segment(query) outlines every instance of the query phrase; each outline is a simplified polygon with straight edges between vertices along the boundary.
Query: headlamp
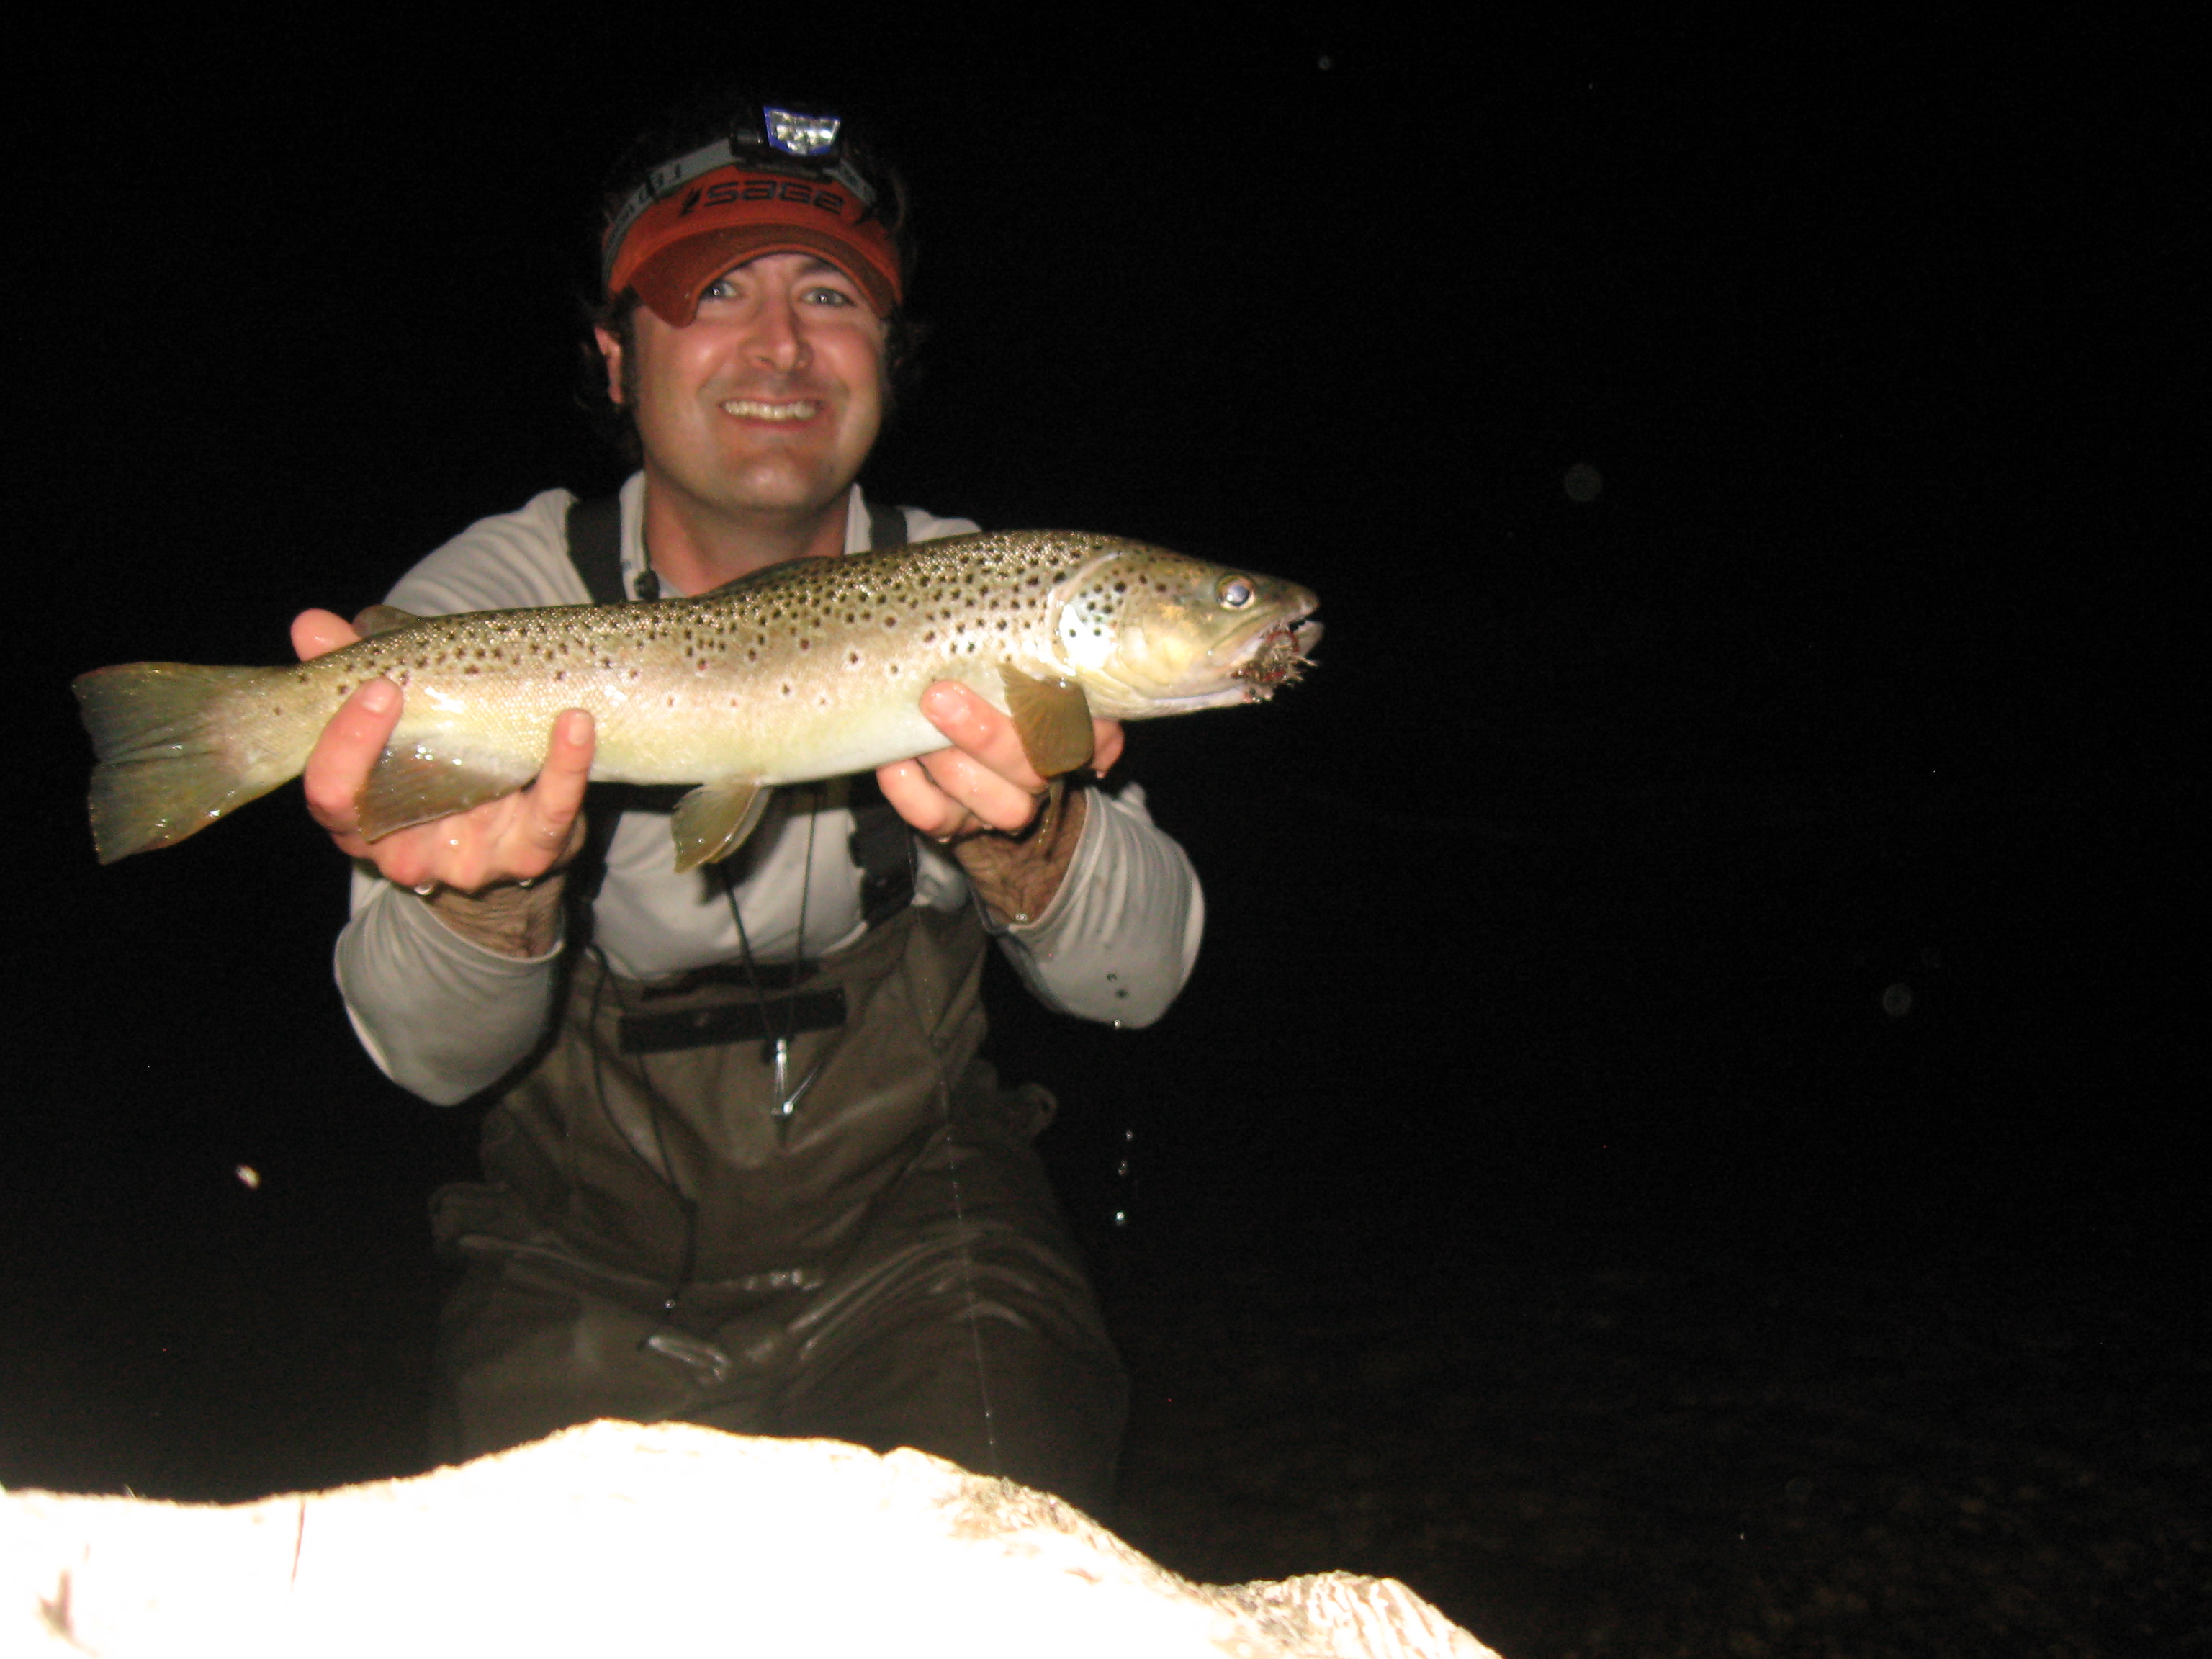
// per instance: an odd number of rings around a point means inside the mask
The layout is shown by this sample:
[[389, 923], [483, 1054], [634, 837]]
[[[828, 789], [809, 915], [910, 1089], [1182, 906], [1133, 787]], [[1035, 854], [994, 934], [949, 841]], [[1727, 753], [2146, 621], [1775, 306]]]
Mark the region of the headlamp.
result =
[[833, 153], [837, 146], [842, 122], [836, 116], [809, 114], [774, 106], [764, 106], [762, 112], [763, 135], [771, 147], [797, 157], [810, 158]]

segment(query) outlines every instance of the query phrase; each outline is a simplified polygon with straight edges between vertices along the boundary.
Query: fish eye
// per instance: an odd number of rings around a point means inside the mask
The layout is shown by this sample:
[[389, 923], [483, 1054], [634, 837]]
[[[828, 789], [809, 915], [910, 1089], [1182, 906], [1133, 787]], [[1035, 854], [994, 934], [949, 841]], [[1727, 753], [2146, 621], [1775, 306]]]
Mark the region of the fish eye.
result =
[[1255, 592], [1250, 583], [1242, 577], [1232, 575], [1223, 579], [1217, 587], [1218, 597], [1224, 605], [1231, 609], [1242, 609], [1251, 604], [1255, 597]]

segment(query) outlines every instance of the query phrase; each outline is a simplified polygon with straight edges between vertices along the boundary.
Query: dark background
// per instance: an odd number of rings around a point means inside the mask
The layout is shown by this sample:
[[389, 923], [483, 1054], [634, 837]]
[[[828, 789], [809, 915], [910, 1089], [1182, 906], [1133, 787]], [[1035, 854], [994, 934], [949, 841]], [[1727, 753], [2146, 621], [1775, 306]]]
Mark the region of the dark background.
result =
[[1998, 1634], [2074, 1654], [2204, 1641], [2203, 1052], [2195, 849], [2203, 494], [2179, 394], [2203, 225], [2160, 38], [1769, 22], [1723, 32], [1580, 15], [1446, 41], [1382, 9], [1261, 25], [1235, 41], [760, 27], [625, 16], [573, 32], [180, 33], [29, 58], [14, 124], [16, 599], [14, 1051], [0, 1218], [0, 1482], [222, 1499], [411, 1470], [438, 1277], [422, 1216], [428, 1188], [471, 1170], [473, 1121], [393, 1091], [355, 1047], [328, 973], [344, 873], [289, 790], [172, 852], [94, 866], [69, 677], [118, 660], [281, 661], [295, 611], [365, 605], [428, 547], [545, 487], [617, 481], [574, 405], [578, 305], [599, 175], [629, 134], [712, 62], [871, 117], [919, 200], [915, 310], [933, 328], [917, 386], [866, 477], [875, 494], [1000, 525], [1105, 528], [1299, 579], [1323, 595], [1322, 667], [1270, 707], [1136, 731], [1127, 764], [1206, 878], [1210, 933], [1189, 992], [1146, 1033], [1083, 1028], [1000, 994], [999, 1054], [1064, 1099], [1048, 1145], [1137, 1376], [1123, 1529], [1174, 1568], [1213, 1579], [1346, 1567], [1403, 1577], [1507, 1653], [1955, 1651]]

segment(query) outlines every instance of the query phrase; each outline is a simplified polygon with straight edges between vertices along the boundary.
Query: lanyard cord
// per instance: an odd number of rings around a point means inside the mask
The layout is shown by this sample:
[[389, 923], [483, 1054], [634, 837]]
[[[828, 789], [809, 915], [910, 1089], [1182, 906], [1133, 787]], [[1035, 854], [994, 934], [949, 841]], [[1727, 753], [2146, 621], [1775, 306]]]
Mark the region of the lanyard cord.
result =
[[[794, 1087], [789, 1086], [788, 1066], [791, 1044], [797, 1036], [799, 1013], [796, 994], [786, 995], [785, 1030], [775, 1034], [769, 1004], [737, 895], [734, 871], [726, 862], [721, 870], [721, 886], [738, 936], [740, 956], [761, 1016], [762, 1029], [770, 1044], [769, 1054], [774, 1068], [771, 1113], [777, 1124], [780, 1139], [787, 1134], [798, 1103], [811, 1086], [828, 1057], [825, 1054]], [[805, 937], [817, 827], [825, 802], [824, 787], [817, 782], [811, 787], [805, 848], [801, 873], [799, 914], [793, 949], [790, 993], [795, 994], [799, 975], [805, 963]]]

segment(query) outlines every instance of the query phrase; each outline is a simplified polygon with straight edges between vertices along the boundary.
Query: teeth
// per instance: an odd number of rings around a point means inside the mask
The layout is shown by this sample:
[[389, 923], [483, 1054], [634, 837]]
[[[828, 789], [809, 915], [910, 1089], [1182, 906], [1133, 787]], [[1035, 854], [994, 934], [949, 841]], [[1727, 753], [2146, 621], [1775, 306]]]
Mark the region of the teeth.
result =
[[813, 400], [774, 403], [755, 399], [731, 399], [720, 404], [724, 411], [736, 416], [783, 422], [804, 421], [811, 418], [819, 411], [820, 404]]

